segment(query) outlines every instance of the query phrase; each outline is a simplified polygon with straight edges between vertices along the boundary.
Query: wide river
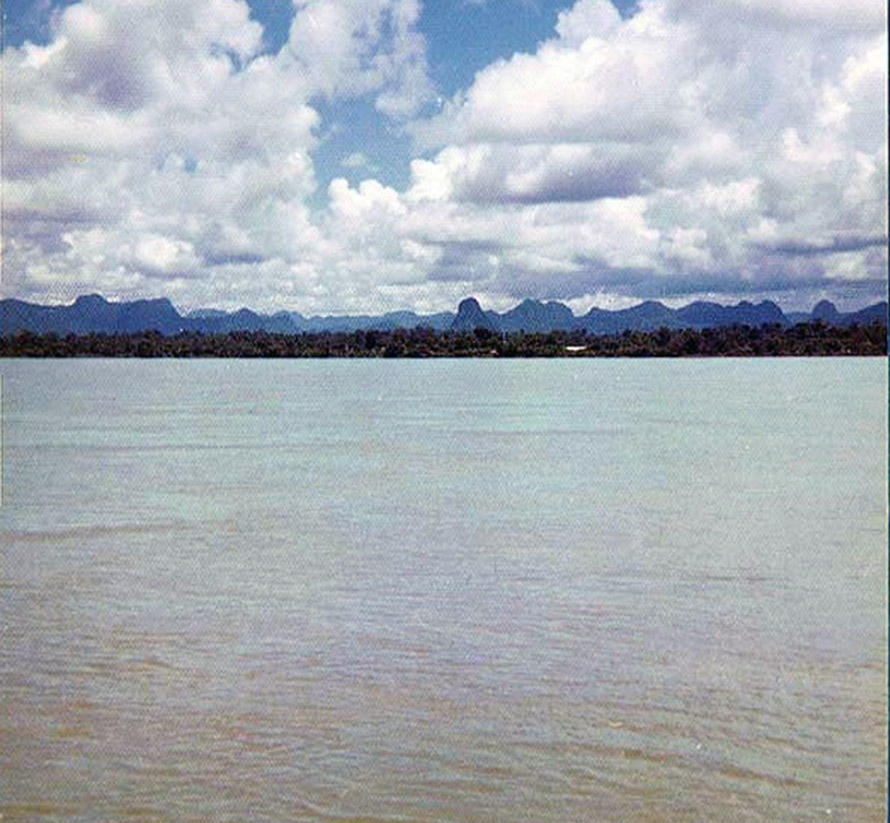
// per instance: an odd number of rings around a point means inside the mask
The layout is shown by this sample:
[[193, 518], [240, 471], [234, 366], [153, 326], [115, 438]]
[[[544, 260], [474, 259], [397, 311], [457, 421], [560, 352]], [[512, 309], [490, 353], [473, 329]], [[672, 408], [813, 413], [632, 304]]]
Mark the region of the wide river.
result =
[[2, 500], [0, 526], [0, 815], [3, 821], [432, 823], [786, 823], [885, 820], [887, 736], [887, 359], [806, 360], [2, 361]]

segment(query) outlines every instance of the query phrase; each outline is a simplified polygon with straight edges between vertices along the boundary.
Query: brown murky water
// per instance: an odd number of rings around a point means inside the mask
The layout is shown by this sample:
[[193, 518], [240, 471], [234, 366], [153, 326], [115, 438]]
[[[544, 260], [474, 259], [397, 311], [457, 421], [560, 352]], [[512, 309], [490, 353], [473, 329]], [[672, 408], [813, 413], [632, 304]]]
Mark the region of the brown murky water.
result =
[[886, 813], [886, 359], [799, 361], [247, 362], [3, 361], [3, 503], [0, 518], [0, 814], [7, 821], [527, 821], [531, 822], [884, 821]]

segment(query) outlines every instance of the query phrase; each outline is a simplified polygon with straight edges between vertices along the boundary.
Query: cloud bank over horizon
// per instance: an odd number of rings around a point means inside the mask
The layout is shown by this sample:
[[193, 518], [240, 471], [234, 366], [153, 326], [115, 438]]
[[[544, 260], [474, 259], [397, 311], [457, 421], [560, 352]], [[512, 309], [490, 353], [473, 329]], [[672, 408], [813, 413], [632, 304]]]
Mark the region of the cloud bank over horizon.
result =
[[[607, 0], [580, 0], [560, 11], [550, 36], [532, 49], [480, 66], [471, 85], [439, 99], [420, 0], [296, 0], [282, 46], [272, 49], [254, 8], [241, 0], [85, 0], [51, 12], [46, 40], [4, 49], [2, 296], [59, 303], [92, 291], [119, 299], [168, 296], [177, 306], [285, 308], [308, 313], [448, 310], [470, 293], [493, 307], [508, 307], [525, 297], [563, 300], [574, 308], [619, 307], [652, 297], [678, 303], [704, 297], [724, 302], [767, 297], [790, 309], [807, 307], [824, 297], [854, 308], [884, 297], [887, 289], [887, 26], [884, 4], [861, 0], [845, 3], [751, 0], [646, 0], [624, 15]], [[362, 105], [413, 148], [407, 185], [388, 185], [363, 144], [341, 158], [340, 169], [368, 179], [320, 176], [319, 153], [333, 128], [350, 129], [350, 122], [326, 122], [328, 107]]]

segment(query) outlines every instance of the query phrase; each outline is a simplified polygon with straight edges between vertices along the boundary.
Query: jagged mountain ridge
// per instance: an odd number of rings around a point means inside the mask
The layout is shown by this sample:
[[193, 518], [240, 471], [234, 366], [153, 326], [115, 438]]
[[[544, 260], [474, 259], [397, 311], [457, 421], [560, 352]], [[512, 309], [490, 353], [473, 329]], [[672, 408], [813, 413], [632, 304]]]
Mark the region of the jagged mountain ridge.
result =
[[167, 298], [115, 303], [97, 295], [84, 295], [68, 305], [49, 306], [12, 299], [0, 300], [0, 336], [25, 331], [41, 334], [129, 333], [154, 330], [166, 335], [189, 331], [209, 334], [259, 330], [285, 334], [379, 330], [425, 326], [437, 330], [472, 331], [481, 327], [493, 332], [543, 332], [580, 329], [595, 334], [614, 334], [629, 330], [647, 331], [662, 327], [703, 329], [734, 325], [791, 324], [819, 320], [829, 325], [865, 324], [877, 320], [887, 321], [887, 301], [877, 303], [855, 312], [841, 313], [830, 301], [820, 301], [811, 313], [785, 313], [774, 303], [766, 300], [756, 304], [744, 301], [734, 306], [699, 301], [673, 310], [656, 301], [647, 301], [627, 309], [610, 311], [594, 307], [583, 316], [575, 316], [567, 305], [554, 301], [544, 303], [528, 299], [503, 314], [483, 310], [474, 297], [460, 302], [457, 313], [445, 312], [423, 316], [407, 310], [380, 315], [306, 317], [296, 312], [281, 311], [271, 315], [262, 315], [245, 308], [229, 313], [213, 309], [200, 309], [181, 315]]
[[493, 332], [499, 331], [498, 315], [492, 312], [485, 313], [475, 298], [466, 298], [458, 305], [458, 311], [449, 328], [455, 331], [472, 331], [479, 327]]

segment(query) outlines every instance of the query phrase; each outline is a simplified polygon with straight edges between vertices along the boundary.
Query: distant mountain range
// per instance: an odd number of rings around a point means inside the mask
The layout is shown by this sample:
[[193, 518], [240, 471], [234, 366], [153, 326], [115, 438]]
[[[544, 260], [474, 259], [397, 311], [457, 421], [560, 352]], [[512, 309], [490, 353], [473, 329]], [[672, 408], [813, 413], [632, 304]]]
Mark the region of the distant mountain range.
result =
[[507, 312], [483, 311], [477, 300], [468, 297], [459, 304], [457, 311], [422, 316], [406, 310], [377, 316], [304, 316], [296, 312], [281, 311], [271, 315], [262, 315], [245, 308], [230, 313], [204, 308], [181, 315], [167, 298], [113, 303], [96, 294], [78, 297], [72, 305], [48, 306], [11, 299], [0, 300], [0, 336], [25, 331], [40, 334], [130, 333], [153, 330], [167, 335], [188, 331], [210, 334], [237, 331], [264, 331], [288, 334], [427, 327], [437, 330], [472, 331], [479, 327], [495, 332], [547, 332], [557, 330], [585, 330], [594, 334], [614, 334], [629, 330], [651, 331], [662, 327], [703, 329], [739, 325], [760, 326], [764, 324], [792, 325], [815, 320], [839, 327], [887, 320], [888, 306], [886, 300], [855, 312], [842, 313], [829, 301], [820, 301], [810, 313], [785, 313], [770, 300], [755, 304], [743, 301], [734, 306], [698, 301], [674, 310], [656, 301], [648, 301], [624, 310], [610, 311], [594, 308], [579, 318], [563, 303], [526, 300]]

